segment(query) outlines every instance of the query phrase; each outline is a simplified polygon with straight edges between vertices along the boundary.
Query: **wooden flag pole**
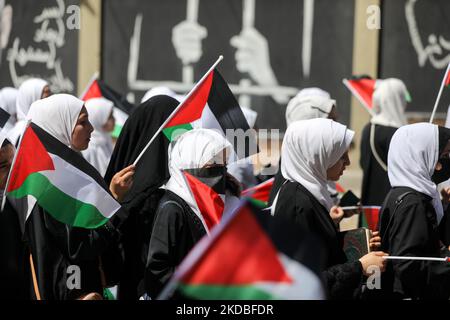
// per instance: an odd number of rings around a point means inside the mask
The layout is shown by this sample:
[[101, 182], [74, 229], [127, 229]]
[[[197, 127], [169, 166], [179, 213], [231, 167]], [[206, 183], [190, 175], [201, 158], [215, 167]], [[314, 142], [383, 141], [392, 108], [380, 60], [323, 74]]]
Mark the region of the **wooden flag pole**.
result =
[[440, 100], [442, 94], [446, 79], [447, 79], [450, 69], [450, 63], [449, 63], [446, 70], [444, 77], [442, 81], [438, 95], [430, 118], [429, 123], [433, 123], [434, 117], [439, 104]]
[[184, 104], [187, 100], [188, 101], [191, 96], [203, 82], [206, 78], [223, 59], [224, 58], [221, 54], [217, 60], [203, 76], [191, 90], [185, 98], [169, 116], [160, 127], [153, 136], [141, 152], [133, 163], [133, 165], [136, 165], [143, 155], [148, 148], [155, 139], [159, 133], [163, 130], [165, 126], [173, 117], [180, 109]]

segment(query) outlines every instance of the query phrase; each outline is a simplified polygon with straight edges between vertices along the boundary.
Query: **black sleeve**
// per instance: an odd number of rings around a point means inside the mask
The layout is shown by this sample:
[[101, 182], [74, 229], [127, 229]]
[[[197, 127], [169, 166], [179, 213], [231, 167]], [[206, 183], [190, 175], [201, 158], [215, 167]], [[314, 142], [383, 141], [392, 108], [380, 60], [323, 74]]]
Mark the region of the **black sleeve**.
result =
[[[450, 267], [447, 263], [426, 261], [397, 260], [391, 261], [394, 273], [394, 291], [409, 297], [448, 298], [450, 293]], [[426, 215], [427, 209], [422, 203], [413, 203], [398, 209], [389, 234], [389, 241], [391, 245], [389, 254], [396, 256], [430, 256], [430, 241], [435, 238], [438, 242], [438, 236], [432, 233], [439, 231], [432, 229]]]
[[364, 170], [368, 168], [366, 168], [370, 161], [371, 152], [370, 143], [370, 135], [369, 137], [371, 127], [369, 122], [363, 129], [361, 137], [360, 148], [360, 167]]
[[349, 262], [342, 264], [332, 266], [325, 270], [323, 274], [330, 299], [350, 299], [355, 298], [361, 283], [363, 279], [363, 272], [361, 263], [358, 261], [353, 262]]
[[96, 259], [100, 256], [113, 245], [117, 243], [120, 235], [110, 220], [104, 225], [95, 229], [88, 229], [70, 226], [59, 222], [45, 212], [44, 215], [46, 227], [58, 245], [63, 254], [73, 262]]
[[443, 217], [439, 226], [440, 236], [440, 238], [443, 244], [448, 247], [450, 246], [450, 205], [448, 205], [446, 209]]
[[165, 285], [169, 281], [175, 270], [186, 254], [183, 241], [187, 236], [189, 229], [188, 225], [183, 221], [183, 208], [173, 201], [166, 203], [158, 209], [155, 219], [152, 233], [150, 239], [148, 255], [145, 273], [145, 287], [146, 291], [153, 299], [157, 297]]

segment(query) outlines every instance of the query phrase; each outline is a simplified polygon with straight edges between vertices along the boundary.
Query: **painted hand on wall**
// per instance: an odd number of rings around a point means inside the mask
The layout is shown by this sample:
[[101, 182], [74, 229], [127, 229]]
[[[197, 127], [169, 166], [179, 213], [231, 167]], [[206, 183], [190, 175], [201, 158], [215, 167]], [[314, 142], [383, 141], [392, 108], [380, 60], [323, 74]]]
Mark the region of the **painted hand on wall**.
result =
[[202, 55], [202, 40], [207, 37], [207, 29], [195, 22], [185, 20], [175, 26], [172, 31], [172, 42], [174, 47], [176, 51], [177, 57], [182, 61], [183, 65], [186, 65], [198, 62], [198, 61]]
[[[269, 48], [268, 43], [266, 38], [254, 28], [246, 28], [239, 35], [231, 37], [230, 44], [237, 49], [235, 56], [238, 71], [242, 73], [248, 73], [253, 80], [258, 84], [264, 86], [278, 86], [278, 82], [276, 78], [270, 63]], [[282, 94], [277, 94], [272, 97], [279, 103], [286, 103], [290, 97]]]

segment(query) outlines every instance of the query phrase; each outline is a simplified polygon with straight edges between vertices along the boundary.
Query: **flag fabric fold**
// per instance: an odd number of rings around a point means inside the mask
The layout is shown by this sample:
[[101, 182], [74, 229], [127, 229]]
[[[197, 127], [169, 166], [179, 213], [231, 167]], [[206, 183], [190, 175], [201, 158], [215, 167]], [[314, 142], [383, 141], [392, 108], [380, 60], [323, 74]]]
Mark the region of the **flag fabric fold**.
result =
[[[299, 232], [298, 228], [286, 222], [261, 211], [250, 203], [243, 201], [239, 207], [217, 226], [213, 230], [210, 236], [202, 239], [184, 260], [159, 298], [164, 299], [176, 294], [195, 299], [306, 299], [311, 300], [324, 298], [324, 291], [319, 276], [319, 263], [308, 261], [322, 255], [316, 240], [308, 237], [306, 232]], [[313, 257], [305, 252], [306, 246], [310, 254], [312, 250], [318, 249]]]
[[58, 221], [72, 226], [91, 229], [104, 225], [120, 208], [119, 203], [111, 196], [105, 183], [100, 175], [80, 154], [69, 148], [35, 124], [31, 122], [26, 129], [21, 140], [12, 165], [6, 188], [6, 195], [15, 202], [21, 201], [26, 203], [20, 221], [26, 221], [35, 204], [39, 205]]

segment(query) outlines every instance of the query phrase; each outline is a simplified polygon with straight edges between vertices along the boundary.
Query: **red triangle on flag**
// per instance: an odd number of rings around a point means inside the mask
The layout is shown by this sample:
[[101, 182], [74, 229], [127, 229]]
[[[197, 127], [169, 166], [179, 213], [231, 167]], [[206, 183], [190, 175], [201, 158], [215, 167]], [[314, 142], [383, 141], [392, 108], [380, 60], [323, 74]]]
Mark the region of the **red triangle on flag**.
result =
[[190, 96], [186, 101], [182, 102], [183, 104], [176, 113], [169, 121], [165, 126], [165, 128], [186, 124], [190, 123], [202, 117], [202, 113], [204, 108], [207, 103], [214, 76], [214, 70], [213, 70], [196, 89]]
[[7, 188], [7, 192], [10, 192], [20, 188], [29, 175], [36, 172], [47, 170], [55, 170], [53, 162], [44, 146], [36, 134], [30, 126], [28, 126], [22, 137], [16, 157], [11, 170], [10, 179]]
[[206, 225], [205, 227], [209, 232], [213, 227], [219, 223], [222, 217], [224, 209], [224, 203], [220, 195], [207, 185], [202, 182], [193, 176], [187, 173], [188, 172], [183, 172], [186, 178], [188, 184], [198, 208]]
[[81, 100], [86, 101], [93, 98], [99, 98], [103, 97], [103, 95], [99, 86], [97, 80], [93, 80], [81, 98]]
[[349, 79], [351, 80], [344, 79], [344, 83], [351, 92], [364, 106], [369, 111], [371, 111], [373, 107], [372, 99], [375, 87], [376, 80], [367, 78], [363, 78], [359, 79]]
[[266, 282], [291, 283], [293, 282], [284, 267], [279, 258], [277, 250], [257, 221], [248, 207], [244, 206], [223, 230], [203, 254], [201, 259], [197, 261], [181, 279], [184, 284], [195, 285], [244, 285], [253, 284], [259, 282]]

